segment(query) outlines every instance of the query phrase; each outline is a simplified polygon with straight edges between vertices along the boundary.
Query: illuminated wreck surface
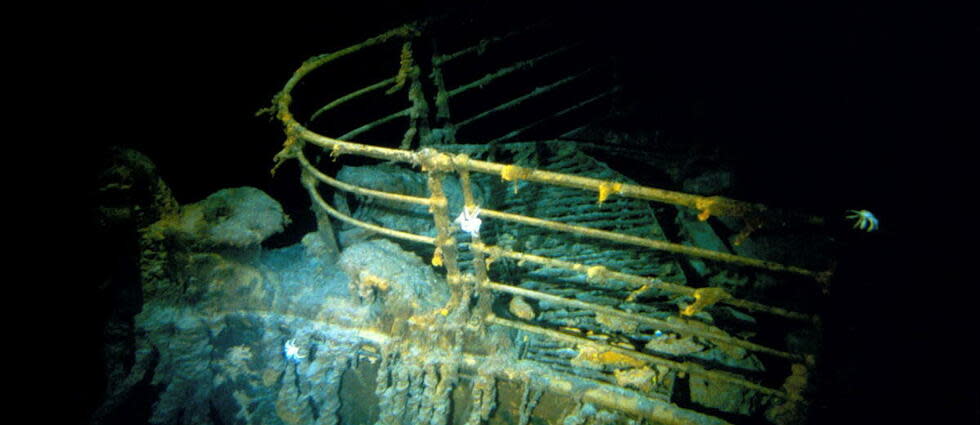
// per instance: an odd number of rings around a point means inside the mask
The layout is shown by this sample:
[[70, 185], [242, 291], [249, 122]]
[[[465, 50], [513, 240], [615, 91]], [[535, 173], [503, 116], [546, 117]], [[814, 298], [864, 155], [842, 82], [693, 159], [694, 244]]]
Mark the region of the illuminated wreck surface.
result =
[[[106, 392], [90, 417], [93, 423], [210, 424], [806, 424], [819, 388], [823, 332], [820, 313], [834, 284], [838, 235], [869, 235], [878, 230], [871, 211], [853, 212], [864, 224], [810, 212], [730, 198], [737, 174], [721, 153], [662, 139], [662, 133], [629, 129], [628, 91], [602, 44], [572, 23], [535, 16], [490, 24], [467, 15], [416, 20], [302, 62], [264, 113], [283, 127], [273, 172], [309, 198], [309, 218], [297, 217], [266, 192], [251, 186], [226, 187], [194, 202], [179, 203], [149, 156], [129, 148], [111, 148], [98, 178], [96, 217], [101, 230], [124, 256], [107, 284], [117, 303], [106, 322], [104, 360]], [[303, 230], [290, 244], [270, 244], [270, 238]]]
[[[143, 205], [104, 205], [101, 211], [107, 225], [145, 221], [139, 242], [143, 305], [136, 317], [133, 365], [95, 417], [111, 424], [139, 392], [156, 391], [149, 423], [533, 423], [537, 421], [605, 421], [609, 423], [725, 423], [724, 419], [698, 412], [698, 406], [747, 417], [796, 408], [785, 389], [765, 387], [766, 357], [787, 369], [784, 386], [801, 394], [807, 375], [807, 358], [757, 344], [724, 331], [720, 326], [759, 326], [756, 318], [733, 307], [700, 300], [712, 293], [703, 288], [683, 295], [683, 266], [666, 255], [616, 249], [575, 237], [565, 240], [563, 250], [502, 226], [498, 237], [510, 245], [523, 240], [529, 255], [495, 247], [494, 280], [521, 279], [519, 287], [492, 283], [501, 293], [482, 292], [464, 305], [435, 262], [432, 250], [413, 249], [354, 226], [338, 226], [339, 255], [318, 231], [306, 235], [300, 244], [277, 249], [262, 249], [261, 241], [284, 228], [288, 221], [279, 203], [258, 189], [247, 187], [224, 189], [197, 203], [178, 206], [147, 158], [132, 150], [116, 150], [116, 165], [105, 172], [105, 187], [123, 188]], [[364, 202], [353, 214], [361, 219], [436, 235], [432, 226], [424, 226], [426, 212]], [[397, 186], [409, 193], [425, 189], [425, 181], [389, 165], [341, 170], [340, 175], [353, 183]], [[747, 278], [728, 271], [711, 274], [723, 299], [749, 283]], [[541, 254], [550, 254], [551, 261], [583, 261], [590, 265], [581, 273], [556, 267], [521, 268], [523, 262], [544, 261]], [[661, 288], [616, 279], [611, 269], [665, 277]], [[795, 350], [816, 344], [816, 334], [806, 326], [792, 335]], [[601, 216], [603, 209], [590, 199], [572, 212]], [[607, 215], [620, 217], [632, 206], [608, 200]], [[459, 182], [442, 185], [447, 199], [462, 198]], [[785, 319], [809, 323], [809, 318], [778, 311]], [[537, 200], [570, 198], [548, 197], [525, 188]], [[513, 195], [511, 184], [500, 184], [499, 190]], [[488, 225], [479, 235], [490, 241]]]

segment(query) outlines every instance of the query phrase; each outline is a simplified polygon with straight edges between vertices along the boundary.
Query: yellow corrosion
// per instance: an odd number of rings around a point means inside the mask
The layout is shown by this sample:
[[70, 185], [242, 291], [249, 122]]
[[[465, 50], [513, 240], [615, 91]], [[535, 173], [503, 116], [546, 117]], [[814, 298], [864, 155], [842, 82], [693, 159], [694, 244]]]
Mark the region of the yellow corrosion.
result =
[[616, 366], [624, 365], [634, 367], [639, 367], [646, 364], [642, 361], [627, 355], [612, 351], [605, 351], [600, 353], [597, 358], [600, 363]]
[[425, 148], [418, 151], [416, 155], [417, 160], [420, 165], [423, 172], [436, 171], [452, 171], [454, 168], [453, 158], [447, 154], [439, 152], [434, 149], [429, 148]]
[[603, 204], [609, 195], [618, 193], [622, 191], [623, 184], [619, 182], [604, 182], [599, 185], [597, 204]]
[[699, 210], [698, 219], [702, 221], [706, 220], [711, 216], [749, 217], [756, 216], [764, 212], [765, 207], [761, 205], [747, 203], [719, 196], [705, 197], [695, 199], [695, 208]]
[[519, 180], [525, 179], [531, 174], [531, 170], [526, 168], [514, 165], [506, 165], [501, 168], [500, 173], [501, 179], [514, 182], [514, 193], [518, 194], [518, 184]]
[[605, 341], [607, 341], [610, 337], [610, 335], [605, 334], [597, 333], [591, 330], [587, 330], [586, 333], [586, 337], [592, 340]]
[[682, 310], [681, 314], [685, 316], [691, 316], [720, 301], [732, 297], [723, 288], [709, 287], [707, 288], [700, 288], [694, 291], [695, 302]]
[[282, 150], [275, 155], [273, 159], [275, 163], [271, 171], [271, 175], [275, 176], [277, 170], [284, 162], [294, 156], [293, 151], [298, 139], [292, 134], [288, 134], [286, 139], [283, 144]]
[[650, 288], [650, 284], [643, 284], [641, 287], [631, 292], [629, 296], [626, 299], [627, 302], [633, 302], [640, 296], [646, 293]]
[[712, 198], [700, 198], [695, 201], [695, 206], [700, 212], [697, 217], [700, 221], [704, 221], [708, 219], [711, 215], [711, 211], [712, 207], [716, 202], [716, 200]]
[[643, 367], [641, 368], [635, 368], [616, 370], [614, 372], [614, 376], [618, 385], [626, 387], [626, 386], [635, 388], [645, 392], [649, 392], [653, 390], [657, 382], [657, 372], [649, 367]]
[[579, 352], [577, 356], [570, 361], [573, 365], [585, 367], [593, 369], [600, 369], [604, 366], [610, 366], [616, 368], [625, 368], [629, 367], [638, 368], [647, 365], [643, 361], [628, 355], [613, 351], [600, 351], [597, 348], [589, 346], [579, 346]]
[[434, 266], [439, 267], [443, 266], [442, 251], [441, 247], [437, 246], [434, 252], [431, 260], [431, 264]]
[[366, 273], [362, 275], [360, 283], [362, 287], [367, 288], [376, 288], [382, 291], [387, 291], [390, 287], [390, 283], [386, 280], [377, 276], [370, 274]]
[[605, 275], [608, 270], [602, 266], [592, 266], [588, 268], [586, 273], [587, 281], [593, 283], [602, 284], [605, 280]]
[[514, 296], [509, 303], [509, 311], [517, 317], [526, 320], [533, 320], [536, 315], [533, 307], [529, 304], [520, 296]]

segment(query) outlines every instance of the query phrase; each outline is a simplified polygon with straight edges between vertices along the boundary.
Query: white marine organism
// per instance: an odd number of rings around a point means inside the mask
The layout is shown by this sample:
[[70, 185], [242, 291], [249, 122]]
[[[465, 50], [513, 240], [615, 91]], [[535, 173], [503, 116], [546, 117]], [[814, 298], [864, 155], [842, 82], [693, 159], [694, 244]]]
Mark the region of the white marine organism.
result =
[[298, 363], [307, 356], [300, 353], [300, 347], [295, 344], [295, 339], [291, 339], [286, 341], [283, 348], [285, 357], [289, 360]]
[[458, 224], [463, 231], [474, 237], [478, 237], [480, 228], [482, 221], [479, 217], [480, 210], [480, 206], [466, 206], [454, 222]]
[[864, 230], [870, 232], [878, 229], [879, 225], [878, 219], [874, 215], [874, 214], [867, 210], [849, 210], [850, 215], [846, 218], [855, 220], [854, 228]]

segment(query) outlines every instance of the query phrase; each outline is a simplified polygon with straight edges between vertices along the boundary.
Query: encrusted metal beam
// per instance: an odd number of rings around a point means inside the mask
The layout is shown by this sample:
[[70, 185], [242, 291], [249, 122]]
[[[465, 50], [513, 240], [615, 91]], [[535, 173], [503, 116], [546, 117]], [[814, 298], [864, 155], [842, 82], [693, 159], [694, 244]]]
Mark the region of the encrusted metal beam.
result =
[[723, 419], [680, 407], [669, 402], [645, 396], [635, 391], [596, 381], [555, 372], [531, 361], [521, 361], [503, 366], [496, 362], [483, 356], [464, 355], [460, 366], [466, 371], [472, 373], [490, 373], [501, 379], [529, 382], [550, 392], [597, 405], [646, 419], [654, 423], [669, 425], [723, 425], [729, 423]]
[[[551, 267], [563, 269], [591, 275], [599, 279], [613, 279], [623, 281], [631, 284], [636, 288], [650, 287], [680, 295], [693, 296], [696, 288], [663, 281], [656, 278], [638, 276], [582, 264], [514, 251], [496, 246], [475, 243], [470, 247], [475, 251], [485, 253], [491, 257], [505, 257], [520, 261], [526, 261]], [[746, 300], [731, 298], [726, 298], [717, 302], [739, 307], [754, 311], [759, 311], [791, 319], [817, 322], [817, 316], [805, 314]]]
[[392, 39], [400, 39], [408, 37], [417, 32], [426, 25], [426, 22], [406, 24], [364, 41], [364, 42], [334, 52], [313, 57], [305, 61], [293, 74], [278, 97], [281, 98], [285, 97], [288, 98], [288, 95], [301, 79], [314, 70], [337, 59], [356, 52], [366, 48], [384, 43]]
[[481, 211], [484, 216], [558, 231], [592, 237], [690, 256], [781, 272], [788, 272], [817, 278], [818, 273], [799, 267], [747, 257], [685, 245], [635, 236], [622, 234], [614, 232], [519, 215], [489, 209], [485, 209]]
[[664, 329], [673, 331], [683, 335], [694, 335], [717, 343], [740, 347], [749, 350], [795, 361], [805, 361], [805, 356], [801, 354], [790, 353], [743, 340], [678, 323], [670, 322], [646, 316], [625, 312], [614, 308], [562, 297], [541, 292], [494, 282], [487, 282], [482, 285], [488, 288], [497, 291], [539, 300], [563, 306], [587, 310], [624, 320], [642, 323], [658, 329]]
[[568, 334], [490, 315], [486, 320], [491, 323], [512, 328], [581, 346], [592, 346], [604, 351], [617, 353], [649, 363], [664, 366], [682, 372], [712, 380], [724, 382], [736, 385], [765, 394], [787, 399], [800, 400], [798, 397], [783, 391], [770, 388], [748, 381], [740, 377], [727, 373], [721, 373], [706, 369], [699, 365], [687, 362], [679, 362], [648, 354], [642, 353]]
[[414, 110], [414, 106], [399, 111], [356, 128], [340, 136], [339, 139], [343, 140], [352, 139], [357, 136], [396, 119], [404, 117], [410, 117], [413, 110]]
[[346, 102], [370, 92], [395, 84], [395, 77], [391, 77], [354, 91], [348, 94], [334, 100], [319, 109], [312, 114], [309, 120], [311, 122], [316, 120], [322, 114]]

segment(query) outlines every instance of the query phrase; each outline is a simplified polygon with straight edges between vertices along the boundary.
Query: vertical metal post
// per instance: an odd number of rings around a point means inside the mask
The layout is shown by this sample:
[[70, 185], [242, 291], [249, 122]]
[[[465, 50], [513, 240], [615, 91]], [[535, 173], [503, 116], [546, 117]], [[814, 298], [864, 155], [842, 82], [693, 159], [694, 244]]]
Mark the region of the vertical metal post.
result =
[[395, 79], [395, 85], [385, 93], [390, 94], [402, 89], [408, 83], [408, 99], [411, 105], [408, 109], [410, 124], [404, 135], [399, 149], [406, 150], [411, 149], [412, 142], [418, 134], [421, 142], [427, 140], [429, 136], [428, 113], [428, 105], [424, 94], [420, 77], [421, 70], [414, 58], [412, 39], [408, 39], [403, 44], [400, 59], [400, 67]]
[[[489, 282], [488, 271], [488, 266], [482, 249], [473, 249], [473, 246], [482, 246], [482, 242], [478, 233], [471, 235], [470, 251], [473, 253], [473, 264], [477, 281], [475, 282], [467, 282], [465, 285], [463, 301], [468, 305], [473, 292], [474, 284], [477, 289], [477, 305], [474, 312], [476, 321], [482, 324], [485, 317], [490, 310], [491, 302], [491, 293], [482, 285]], [[464, 208], [472, 208], [476, 207], [472, 192], [470, 174], [468, 170], [459, 168], [460, 182], [464, 198]], [[455, 161], [468, 161], [467, 155], [460, 155], [455, 158]]]
[[446, 144], [455, 144], [455, 129], [450, 119], [450, 110], [448, 105], [449, 97], [449, 93], [445, 86], [441, 63], [438, 59], [438, 51], [435, 39], [432, 40], [432, 69], [430, 75], [431, 80], [436, 92], [434, 103], [436, 110], [434, 125], [438, 133], [438, 137], [423, 140], [433, 143]]
[[457, 257], [456, 241], [453, 235], [448, 214], [448, 202], [443, 190], [441, 180], [442, 172], [431, 168], [427, 173], [427, 179], [430, 196], [433, 202], [430, 208], [437, 229], [436, 244], [436, 255], [440, 256], [447, 273], [447, 281], [452, 292], [452, 297], [447, 309], [455, 314], [455, 310], [468, 307], [465, 304], [461, 305], [463, 298], [460, 274]]

